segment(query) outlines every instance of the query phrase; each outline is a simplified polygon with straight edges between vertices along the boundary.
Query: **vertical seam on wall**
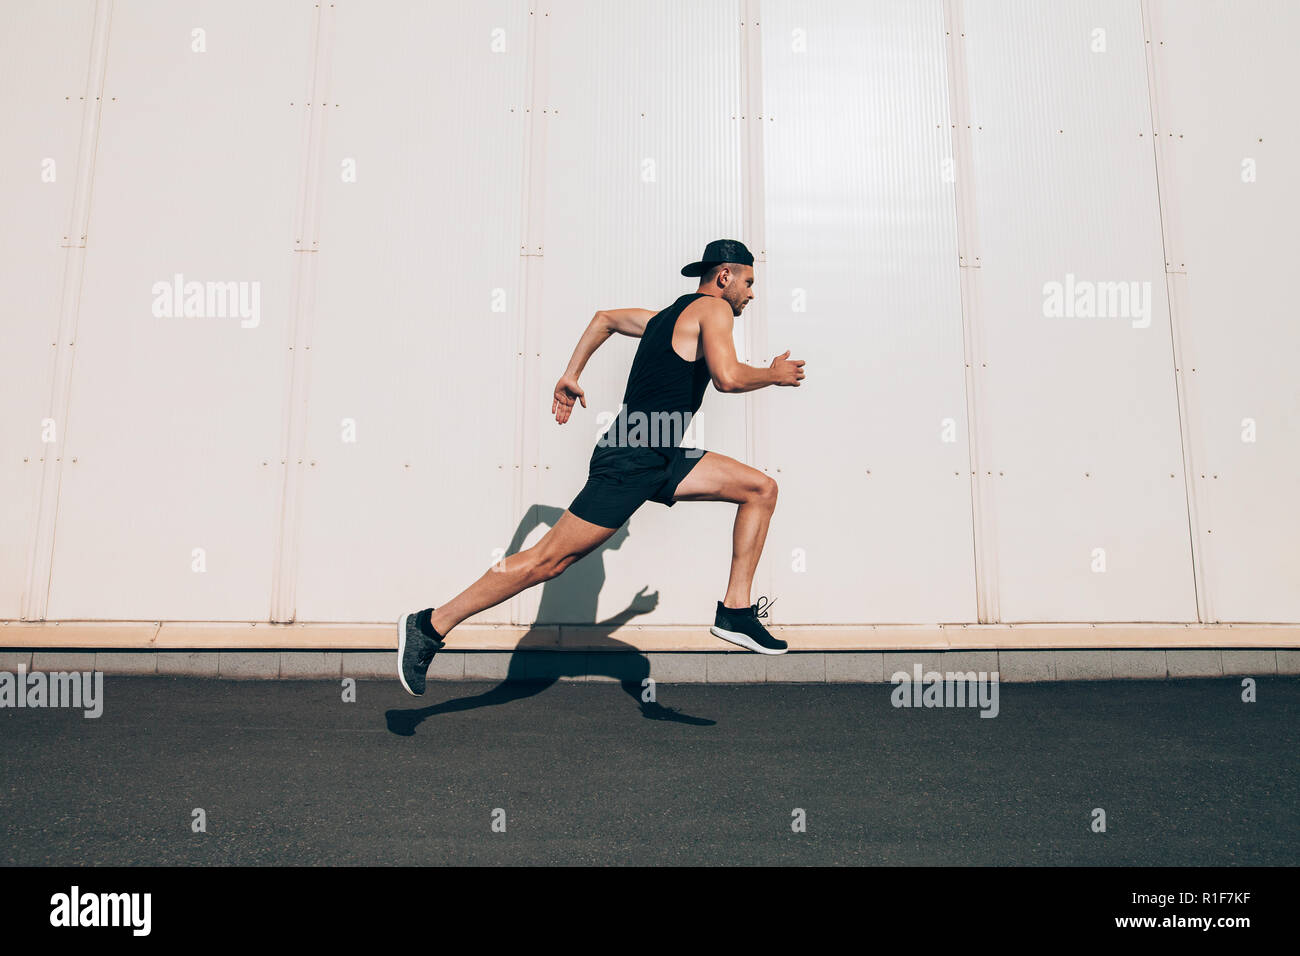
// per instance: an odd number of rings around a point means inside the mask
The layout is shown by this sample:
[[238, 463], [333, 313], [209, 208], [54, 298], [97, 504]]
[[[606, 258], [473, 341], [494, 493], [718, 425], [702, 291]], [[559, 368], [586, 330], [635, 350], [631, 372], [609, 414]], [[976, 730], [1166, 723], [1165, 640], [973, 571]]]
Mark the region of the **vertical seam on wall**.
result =
[[943, 14], [947, 55], [945, 59], [950, 126], [950, 143], [954, 164], [954, 205], [958, 251], [958, 274], [963, 329], [964, 375], [966, 404], [977, 622], [994, 623], [1000, 620], [995, 515], [989, 501], [993, 481], [981, 473], [990, 439], [982, 427], [980, 370], [983, 366], [976, 291], [978, 271], [981, 267], [974, 189], [974, 172], [970, 126], [969, 91], [964, 45], [964, 20], [958, 7], [962, 0], [943, 0]]
[[309, 396], [310, 348], [316, 289], [316, 252], [319, 247], [320, 172], [324, 145], [323, 133], [328, 95], [334, 4], [317, 3], [306, 109], [299, 198], [296, 211], [290, 305], [291, 327], [286, 330], [289, 343], [289, 382], [281, 435], [283, 475], [278, 527], [272, 571], [270, 621], [285, 623], [295, 620], [299, 546], [301, 497], [306, 440], [307, 401]]
[[61, 248], [64, 252], [60, 300], [48, 417], [55, 422], [56, 440], [44, 449], [37, 513], [20, 613], [24, 620], [45, 620], [48, 611], [59, 502], [68, 429], [77, 332], [89, 228], [88, 224], [102, 114], [113, 0], [98, 0], [96, 5], [79, 141], [73, 203]]
[[1190, 409], [1190, 387], [1183, 371], [1186, 367], [1178, 321], [1176, 272], [1171, 251], [1176, 239], [1175, 204], [1162, 185], [1162, 171], [1167, 171], [1168, 159], [1158, 137], [1161, 126], [1154, 57], [1156, 48], [1152, 33], [1149, 0], [1140, 0], [1139, 11], [1143, 41], [1154, 171], [1165, 278], [1179, 427], [1192, 567], [1192, 577], [1198, 622], [1214, 621], [1212, 604], [1206, 583], [1206, 557], [1207, 543], [1202, 541], [1199, 533], [1202, 509], [1198, 504], [1195, 477], [1197, 457], [1194, 453]]
[[[544, 253], [544, 216], [546, 160], [546, 122], [549, 116], [548, 92], [550, 0], [539, 0], [530, 5], [528, 30], [527, 111], [523, 180], [523, 236], [520, 247], [520, 281], [522, 290], [517, 331], [516, 384], [515, 478], [513, 492], [513, 521], [520, 522], [526, 506], [534, 518], [540, 484], [538, 415], [533, 403], [538, 394], [540, 323]], [[540, 589], [526, 589], [510, 598], [508, 621], [521, 625], [529, 615], [535, 621], [541, 598]]]
[[[761, 28], [761, 0], [740, 0], [740, 49], [742, 134], [742, 240], [753, 248], [756, 267], [763, 266], [762, 280], [767, 278], [766, 251], [765, 145], [763, 99], [763, 52]], [[774, 466], [770, 459], [766, 409], [770, 396], [767, 389], [749, 394], [745, 407], [746, 435], [746, 456], [753, 465], [770, 475]], [[761, 363], [766, 356], [768, 345], [768, 289], [763, 289], [746, 311], [745, 324], [746, 364]], [[764, 592], [770, 596], [775, 585], [774, 562], [760, 559], [763, 566]]]

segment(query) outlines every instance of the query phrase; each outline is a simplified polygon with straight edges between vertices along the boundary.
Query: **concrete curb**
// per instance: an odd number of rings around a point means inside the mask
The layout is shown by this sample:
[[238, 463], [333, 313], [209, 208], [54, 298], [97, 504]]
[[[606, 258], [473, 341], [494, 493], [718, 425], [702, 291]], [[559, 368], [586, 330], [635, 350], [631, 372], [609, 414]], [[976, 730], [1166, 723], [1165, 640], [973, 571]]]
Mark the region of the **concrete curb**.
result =
[[[1061, 650], [1288, 649], [1300, 652], [1300, 624], [1263, 624], [1107, 623], [840, 625], [768, 625], [773, 635], [785, 639], [801, 653]], [[23, 621], [0, 619], [0, 647], [39, 650], [138, 650], [184, 652], [265, 651], [387, 651], [395, 644], [393, 623], [299, 623], [168, 621]], [[614, 628], [594, 625], [516, 625], [463, 623], [456, 628], [453, 645], [457, 652], [484, 651], [507, 654], [524, 650], [588, 653], [719, 653], [719, 641], [698, 625], [626, 625]]]
[[[661, 683], [887, 683], [896, 672], [912, 673], [919, 662], [923, 672], [998, 673], [1002, 682], [1194, 678], [1246, 676], [1300, 675], [1300, 651], [1239, 649], [939, 651], [911, 652], [809, 651], [770, 656], [738, 652], [671, 652], [467, 651], [439, 653], [430, 671], [429, 680], [480, 680], [546, 679], [572, 681], [636, 681], [651, 677]], [[32, 670], [53, 671], [94, 670], [113, 676], [176, 676], [247, 680], [331, 679], [394, 680], [395, 652], [302, 650], [134, 651], [74, 650], [54, 651], [0, 648], [0, 671]]]

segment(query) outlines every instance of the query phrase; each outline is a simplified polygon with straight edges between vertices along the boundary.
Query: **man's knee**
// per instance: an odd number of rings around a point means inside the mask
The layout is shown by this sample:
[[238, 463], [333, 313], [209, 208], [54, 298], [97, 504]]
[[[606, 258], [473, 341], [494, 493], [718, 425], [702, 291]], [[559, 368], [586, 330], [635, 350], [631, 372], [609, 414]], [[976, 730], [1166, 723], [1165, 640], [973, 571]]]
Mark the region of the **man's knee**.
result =
[[578, 559], [578, 555], [550, 555], [540, 553], [530, 561], [527, 570], [530, 581], [538, 583], [552, 579], [560, 574]]
[[756, 498], [761, 501], [774, 507], [776, 503], [778, 495], [778, 484], [771, 476], [765, 475], [761, 475], [756, 492]]

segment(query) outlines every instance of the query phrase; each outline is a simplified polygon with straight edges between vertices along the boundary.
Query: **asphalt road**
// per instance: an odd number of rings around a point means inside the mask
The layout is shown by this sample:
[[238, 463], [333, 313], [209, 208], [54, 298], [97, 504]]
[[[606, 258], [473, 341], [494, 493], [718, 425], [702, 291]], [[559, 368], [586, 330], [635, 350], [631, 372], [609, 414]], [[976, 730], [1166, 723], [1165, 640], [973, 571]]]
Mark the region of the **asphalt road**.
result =
[[[69, 710], [0, 708], [0, 861], [7, 865], [235, 864], [921, 864], [1247, 865], [1300, 863], [1300, 785], [1296, 776], [1300, 679], [1260, 678], [1256, 703], [1242, 703], [1240, 680], [1002, 684], [997, 718], [980, 718], [977, 709], [895, 709], [889, 685], [659, 685], [659, 702], [681, 713], [646, 707], [617, 683], [507, 685], [431, 682], [426, 699], [416, 702], [394, 682], [359, 682], [356, 702], [344, 703], [339, 682], [270, 682], [108, 677], [101, 718]], [[1105, 809], [1106, 833], [1092, 832], [1093, 808]], [[191, 829], [196, 807], [206, 814], [206, 833]], [[792, 830], [795, 809], [805, 812], [806, 832]]]

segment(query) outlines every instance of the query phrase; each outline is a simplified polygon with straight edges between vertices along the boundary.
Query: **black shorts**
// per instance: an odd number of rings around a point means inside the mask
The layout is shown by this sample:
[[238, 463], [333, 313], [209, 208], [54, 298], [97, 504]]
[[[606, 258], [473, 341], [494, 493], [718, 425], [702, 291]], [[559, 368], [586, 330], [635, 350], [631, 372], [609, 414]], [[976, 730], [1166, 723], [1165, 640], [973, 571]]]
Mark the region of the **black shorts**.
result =
[[574, 499], [568, 510], [576, 516], [599, 526], [616, 529], [622, 526], [647, 499], [671, 507], [674, 503], [672, 496], [681, 481], [707, 452], [699, 448], [603, 445], [598, 444], [591, 455], [588, 482]]

